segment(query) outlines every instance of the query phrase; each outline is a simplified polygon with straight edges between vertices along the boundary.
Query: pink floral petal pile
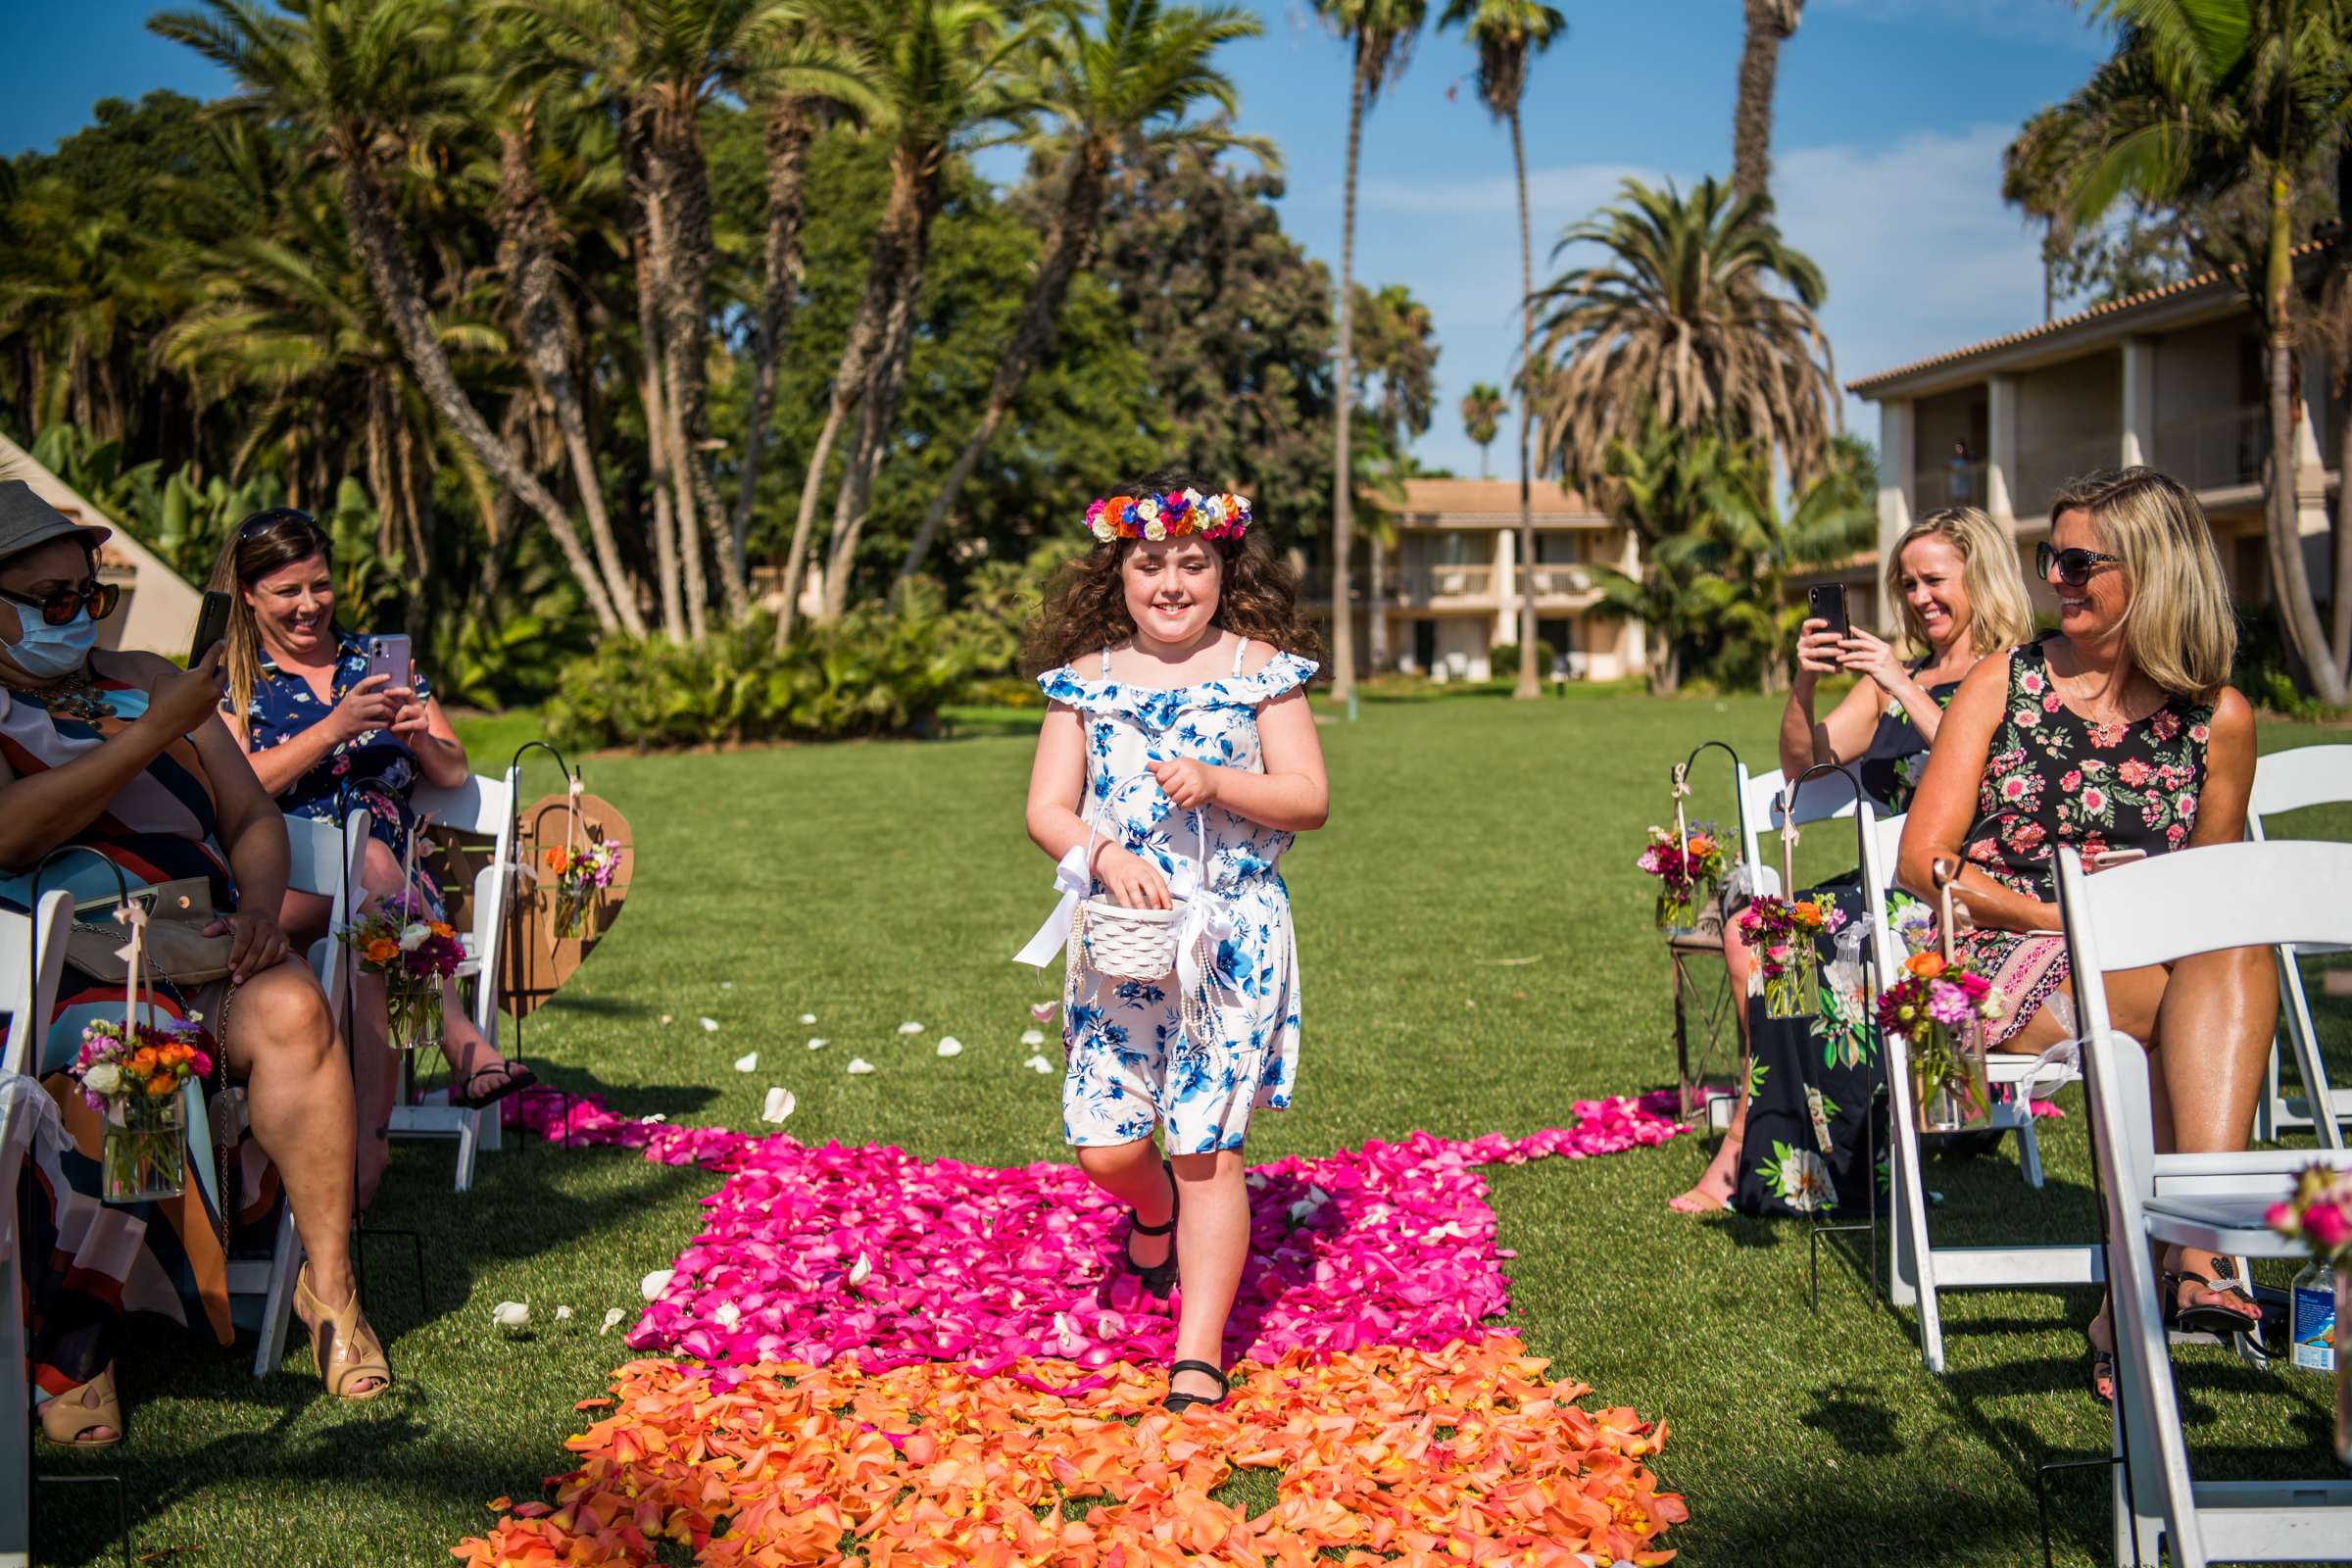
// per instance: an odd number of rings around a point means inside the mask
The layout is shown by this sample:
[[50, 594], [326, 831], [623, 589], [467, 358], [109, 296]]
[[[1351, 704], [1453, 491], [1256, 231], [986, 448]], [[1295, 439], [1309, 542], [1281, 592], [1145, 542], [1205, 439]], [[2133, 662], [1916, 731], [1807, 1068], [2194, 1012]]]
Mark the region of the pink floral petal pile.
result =
[[[558, 1106], [534, 1098], [523, 1118], [551, 1137], [642, 1147], [652, 1160], [700, 1163], [730, 1174], [707, 1205], [706, 1228], [676, 1259], [673, 1274], [627, 1339], [632, 1348], [682, 1352], [723, 1368], [785, 1360], [821, 1365], [854, 1348], [869, 1373], [933, 1359], [992, 1372], [1023, 1357], [1054, 1357], [1091, 1369], [1166, 1359], [1173, 1350], [1173, 1305], [1139, 1295], [1117, 1266], [1127, 1212], [1069, 1164], [1042, 1163], [1010, 1169], [916, 1157], [891, 1146], [810, 1148], [782, 1135], [761, 1137], [625, 1121], [585, 1101]], [[1494, 1332], [1486, 1321], [1508, 1309], [1507, 1279], [1480, 1166], [1547, 1157], [1581, 1158], [1657, 1145], [1678, 1133], [1669, 1096], [1577, 1102], [1575, 1124], [1519, 1138], [1442, 1139], [1424, 1132], [1313, 1160], [1289, 1158], [1250, 1170], [1251, 1242], [1229, 1330], [1228, 1355], [1270, 1361], [1294, 1352], [1330, 1353], [1369, 1347], [1431, 1348]]]

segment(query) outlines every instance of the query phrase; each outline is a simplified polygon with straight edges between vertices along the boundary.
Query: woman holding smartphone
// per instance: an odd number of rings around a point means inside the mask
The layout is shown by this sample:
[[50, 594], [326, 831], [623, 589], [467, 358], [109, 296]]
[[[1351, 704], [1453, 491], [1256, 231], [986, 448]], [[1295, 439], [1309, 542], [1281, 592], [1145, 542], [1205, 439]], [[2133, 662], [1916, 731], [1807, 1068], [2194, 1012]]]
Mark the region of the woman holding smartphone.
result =
[[[417, 821], [409, 797], [418, 781], [455, 788], [470, 774], [466, 754], [423, 678], [405, 659], [397, 675], [370, 666], [370, 642], [336, 625], [330, 540], [308, 514], [276, 508], [246, 518], [216, 564], [211, 586], [230, 595], [223, 717], [249, 754], [255, 772], [285, 812], [339, 823], [355, 808], [369, 811], [372, 832], [362, 872], [366, 907], [399, 892]], [[355, 1022], [362, 1123], [359, 1189], [366, 1204], [387, 1159], [385, 1132], [396, 1078], [380, 980], [361, 977]], [[443, 1049], [457, 1077], [454, 1104], [485, 1105], [535, 1081], [528, 1068], [507, 1062], [471, 1023], [451, 988], [444, 992]], [[324, 933], [327, 900], [290, 893], [285, 900], [284, 925], [305, 942]], [[418, 854], [411, 893], [435, 919], [443, 913], [442, 896]]]
[[[2252, 710], [2226, 682], [2235, 650], [2235, 623], [2207, 522], [2193, 495], [2167, 475], [2139, 467], [2090, 474], [2060, 491], [2036, 564], [2060, 603], [2059, 632], [1978, 666], [1950, 705], [1905, 829], [1897, 867], [1901, 885], [1930, 898], [1938, 861], [1956, 866], [1969, 925], [1954, 941], [2008, 1004], [1989, 1040], [1994, 1049], [2035, 1053], [2074, 1032], [2048, 1004], [2072, 983], [2055, 900], [2055, 852], [2075, 848], [2090, 866], [2242, 838], [2256, 754]], [[2278, 991], [2268, 950], [2245, 948], [2102, 976], [2116, 1028], [2150, 1047], [2156, 1149], [2212, 1153], [2244, 1150], [2276, 1020]], [[2259, 1308], [2225, 1257], [2180, 1250], [2167, 1262], [2168, 1319], [2187, 1329], [2226, 1333], [2259, 1322]], [[2111, 1403], [2115, 1379], [2111, 1329], [2104, 1309], [2091, 1329], [2093, 1394]]]
[[[1903, 617], [1899, 644], [1817, 615], [1801, 623], [1796, 649], [1797, 671], [1780, 728], [1780, 764], [1788, 780], [1821, 763], [1853, 764], [1881, 811], [1905, 811], [1947, 703], [1979, 661], [2029, 638], [2033, 620], [2014, 548], [1985, 514], [1970, 507], [1932, 513], [1900, 535], [1885, 564], [1885, 590]], [[1706, 1212], [1730, 1203], [1750, 1214], [1805, 1213], [1836, 1204], [1851, 1186], [1862, 1122], [1879, 1076], [1876, 1044], [1851, 999], [1834, 991], [1825, 995], [1823, 1024], [1843, 1036], [1844, 1050], [1829, 1054], [1812, 1035], [1812, 1020], [1770, 1020], [1756, 1002], [1736, 1011], [1752, 1066], [1727, 1135], [1697, 1185], [1669, 1203], [1680, 1212]], [[1733, 918], [1726, 918], [1724, 955], [1736, 997], [1745, 997], [1755, 962]], [[1851, 920], [1863, 912], [1858, 877], [1848, 876], [1801, 896], [1835, 901]], [[1818, 682], [1838, 672], [1863, 675], [1824, 718], [1816, 714]]]

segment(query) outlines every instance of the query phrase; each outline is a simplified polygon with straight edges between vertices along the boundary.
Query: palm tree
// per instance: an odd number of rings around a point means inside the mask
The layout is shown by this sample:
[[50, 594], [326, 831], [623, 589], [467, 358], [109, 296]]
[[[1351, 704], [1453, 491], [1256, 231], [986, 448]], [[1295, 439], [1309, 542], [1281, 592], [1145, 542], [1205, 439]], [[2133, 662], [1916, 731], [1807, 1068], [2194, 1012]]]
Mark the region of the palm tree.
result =
[[1800, 24], [1803, 0], [1744, 0], [1744, 43], [1739, 69], [1735, 115], [1733, 189], [1738, 196], [1769, 200], [1770, 147], [1779, 49]]
[[8, 208], [10, 265], [0, 269], [0, 341], [18, 344], [27, 380], [24, 399], [36, 428], [64, 417], [112, 440], [123, 437], [138, 362], [131, 349], [146, 321], [125, 318], [125, 307], [142, 316], [155, 308], [157, 293], [153, 251], [114, 214], [91, 211], [75, 190], [53, 176], [25, 188]]
[[1737, 197], [1708, 177], [1686, 198], [1670, 183], [1661, 191], [1628, 179], [1619, 205], [1566, 230], [1555, 251], [1588, 241], [1604, 248], [1602, 260], [1559, 275], [1540, 295], [1549, 309], [1536, 362], [1542, 398], [1543, 461], [1561, 465], [1571, 483], [1603, 485], [1603, 456], [1613, 443], [1635, 439], [1653, 416], [1670, 429], [1761, 443], [1779, 456], [1796, 484], [1808, 482], [1822, 463], [1839, 416], [1830, 346], [1814, 314], [1827, 292], [1817, 267], [1783, 241], [1762, 200]]
[[1726, 446], [1715, 434], [1679, 431], [1652, 419], [1607, 444], [1594, 479], [1605, 479], [1614, 514], [1637, 536], [1643, 564], [1637, 574], [1600, 564], [1593, 569], [1603, 615], [1640, 622], [1649, 633], [1647, 683], [1652, 695], [1671, 695], [1680, 685], [1683, 652], [1734, 594], [1745, 591], [1718, 577], [1701, 552], [1710, 488], [1728, 461]]
[[[1440, 26], [1463, 25], [1479, 56], [1479, 94], [1493, 116], [1508, 124], [1511, 136], [1521, 241], [1522, 282], [1522, 366], [1529, 364], [1533, 349], [1535, 305], [1532, 277], [1532, 237], [1521, 111], [1529, 60], [1566, 32], [1566, 21], [1557, 9], [1539, 0], [1450, 0]], [[1536, 546], [1532, 511], [1532, 470], [1529, 432], [1533, 400], [1523, 398], [1520, 424], [1520, 515], [1519, 552], [1523, 591], [1521, 595], [1520, 664], [1513, 697], [1530, 700], [1541, 696], [1540, 672], [1537, 667]]]
[[620, 626], [612, 599], [564, 510], [512, 448], [493, 432], [456, 377], [439, 338], [416, 267], [410, 233], [388, 183], [388, 157], [461, 106], [462, 74], [452, 68], [443, 21], [417, 0], [315, 0], [303, 11], [282, 15], [264, 12], [247, 0], [205, 0], [208, 11], [164, 13], [149, 21], [151, 30], [187, 45], [228, 71], [243, 86], [230, 111], [294, 128], [310, 137], [341, 174], [340, 202], [349, 235], [412, 371], [430, 405], [485, 468], [543, 521], [578, 582], [601, 628], [610, 634]]
[[1481, 450], [1481, 478], [1489, 477], [1488, 450], [1499, 431], [1499, 419], [1509, 407], [1500, 389], [1489, 383], [1475, 383], [1461, 401], [1460, 412], [1465, 433]]
[[[1113, 164], [1123, 150], [1213, 151], [1243, 146], [1270, 169], [1279, 169], [1279, 155], [1265, 138], [1237, 136], [1227, 127], [1240, 105], [1232, 81], [1209, 63], [1219, 46], [1263, 31], [1256, 18], [1235, 7], [1161, 6], [1160, 0], [1109, 0], [1099, 32], [1087, 27], [1088, 12], [1069, 2], [1052, 7], [1056, 28], [1046, 50], [1038, 96], [1057, 124], [1038, 150], [1057, 154], [1054, 183], [1058, 196], [1022, 310], [999, 361], [980, 421], [959, 450], [902, 561], [902, 579], [920, 569], [947, 515], [1008, 413], [1024, 381], [1051, 348], [1056, 320], [1075, 273], [1090, 264], [1099, 238]], [[1222, 112], [1218, 120], [1198, 122], [1187, 118], [1203, 99]]]
[[1016, 25], [997, 0], [840, 0], [839, 24], [868, 54], [873, 64], [878, 124], [890, 136], [890, 188], [872, 247], [866, 278], [834, 376], [825, 422], [810, 453], [784, 575], [776, 640], [781, 647], [794, 629], [801, 581], [808, 564], [814, 514], [834, 447], [855, 413], [838, 483], [823, 589], [824, 617], [835, 618], [847, 608], [848, 579], [864, 522], [866, 501], [886, 447], [911, 346], [915, 301], [921, 287], [931, 224], [944, 202], [944, 178], [951, 158], [1002, 139], [1034, 101], [1021, 83], [1019, 67], [1036, 39], [1029, 24]]
[[1334, 696], [1344, 700], [1352, 695], [1355, 675], [1352, 612], [1347, 587], [1352, 551], [1353, 467], [1349, 453], [1348, 426], [1352, 402], [1352, 262], [1363, 115], [1380, 93], [1404, 69], [1426, 17], [1426, 0], [1315, 0], [1316, 9], [1352, 46], [1335, 382], [1332, 550], [1334, 592], [1332, 658]]
[[1375, 675], [1388, 669], [1389, 654], [1385, 591], [1387, 555], [1396, 543], [1396, 522], [1387, 505], [1403, 501], [1403, 477], [1411, 472], [1408, 443], [1428, 430], [1434, 412], [1434, 371], [1438, 354], [1432, 313], [1402, 284], [1388, 284], [1376, 292], [1355, 287], [1354, 313], [1358, 323], [1355, 397], [1367, 396], [1369, 376], [1380, 377], [1379, 397], [1365, 406], [1374, 440], [1351, 443], [1351, 462], [1356, 477], [1356, 499], [1373, 507], [1367, 531], [1369, 667]]
[[1787, 658], [1804, 614], [1803, 605], [1791, 602], [1787, 586], [1791, 576], [1839, 564], [1874, 544], [1877, 522], [1872, 456], [1863, 444], [1842, 435], [1822, 473], [1782, 511], [1771, 463], [1751, 448], [1730, 451], [1702, 485], [1703, 518], [1697, 533], [1696, 560], [1711, 569], [1714, 580], [1739, 587], [1713, 619], [1711, 629], [1740, 665], [1759, 670], [1767, 693], [1784, 689]]
[[[2352, 133], [2352, 50], [2345, 44], [2352, 12], [2341, 0], [2097, 0], [2096, 13], [2124, 25], [2115, 55], [2046, 122], [2035, 122], [2041, 140], [2013, 161], [2052, 181], [2073, 223], [2092, 222], [2126, 193], [2159, 205], [2213, 202], [2254, 186], [2268, 221], [2240, 280], [2264, 332], [2272, 446], [2267, 502], [2269, 555], [2281, 619], [2322, 702], [2339, 706], [2352, 697], [2352, 499], [2343, 504], [2336, 528], [2333, 625], [2322, 626], [2303, 554], [2295, 501], [2295, 306], [2292, 252], [2298, 189], [2328, 164], [2344, 172]], [[2346, 265], [2339, 246], [2330, 263], [2338, 271]]]

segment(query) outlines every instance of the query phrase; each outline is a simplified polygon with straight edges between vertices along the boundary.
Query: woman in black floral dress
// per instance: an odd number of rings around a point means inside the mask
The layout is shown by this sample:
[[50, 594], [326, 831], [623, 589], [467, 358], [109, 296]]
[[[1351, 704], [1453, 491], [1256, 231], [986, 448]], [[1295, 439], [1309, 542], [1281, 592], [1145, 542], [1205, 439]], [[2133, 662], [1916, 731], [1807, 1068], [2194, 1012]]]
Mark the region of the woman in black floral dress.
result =
[[[2047, 1004], [2071, 983], [2054, 896], [2056, 851], [2159, 853], [2241, 839], [2255, 755], [2252, 710], [2226, 682], [2235, 646], [2234, 620], [2205, 516], [2185, 488], [2147, 468], [2097, 473], [2068, 486], [2052, 504], [2052, 534], [2038, 562], [2060, 604], [2060, 633], [1978, 666], [1949, 707], [1903, 836], [1897, 878], [1908, 891], [1929, 898], [1938, 860], [1962, 866], [1957, 885], [1971, 923], [1955, 943], [1990, 978], [2008, 1006], [1994, 1036], [1997, 1048], [2034, 1053], [2073, 1032]], [[2169, 1152], [2230, 1152], [2244, 1149], [2276, 1019], [2277, 989], [2267, 949], [2222, 952], [2102, 977], [2115, 1027], [2149, 1046], [2157, 1149]], [[2209, 1253], [2180, 1250], [2168, 1262], [2169, 1311], [2181, 1326], [2223, 1333], [2259, 1319], [2248, 1290]], [[2094, 1393], [2112, 1398], [2111, 1340], [2104, 1311], [2092, 1329]]]

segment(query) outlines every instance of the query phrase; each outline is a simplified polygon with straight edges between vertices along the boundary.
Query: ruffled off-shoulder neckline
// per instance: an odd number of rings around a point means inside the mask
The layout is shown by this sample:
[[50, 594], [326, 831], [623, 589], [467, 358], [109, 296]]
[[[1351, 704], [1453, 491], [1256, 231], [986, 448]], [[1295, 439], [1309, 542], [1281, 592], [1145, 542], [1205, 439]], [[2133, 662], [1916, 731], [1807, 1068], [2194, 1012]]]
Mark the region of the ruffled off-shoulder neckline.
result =
[[1253, 708], [1301, 686], [1319, 669], [1317, 663], [1287, 652], [1279, 652], [1259, 670], [1169, 688], [1145, 687], [1109, 679], [1082, 677], [1074, 666], [1066, 664], [1039, 675], [1039, 685], [1048, 698], [1082, 710], [1120, 713], [1159, 720], [1186, 710], [1226, 706]]

